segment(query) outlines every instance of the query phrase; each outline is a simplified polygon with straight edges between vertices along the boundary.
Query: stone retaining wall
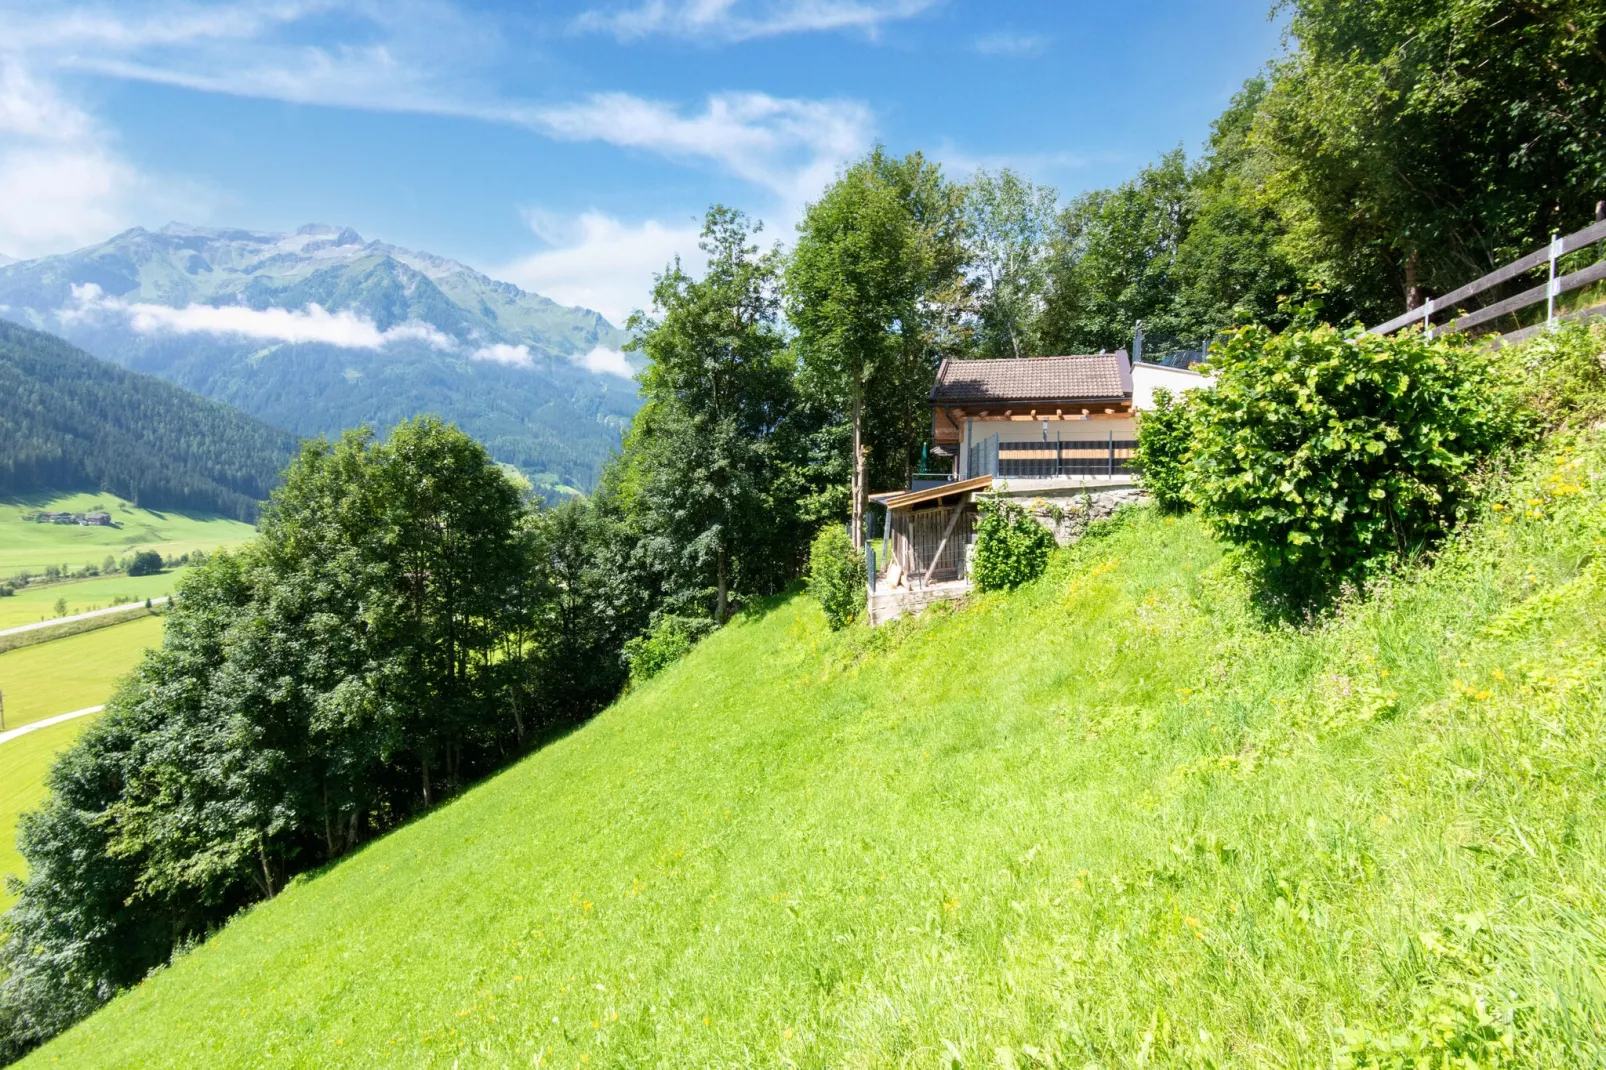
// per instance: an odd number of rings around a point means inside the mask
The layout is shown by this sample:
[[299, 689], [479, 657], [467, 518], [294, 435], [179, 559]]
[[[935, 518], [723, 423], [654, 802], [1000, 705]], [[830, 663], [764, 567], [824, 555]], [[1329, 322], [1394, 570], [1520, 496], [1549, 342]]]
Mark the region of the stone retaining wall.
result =
[[1008, 499], [1022, 506], [1035, 520], [1053, 533], [1058, 544], [1062, 546], [1074, 543], [1090, 523], [1108, 517], [1124, 505], [1146, 502], [1148, 495], [1134, 482], [1112, 486], [1088, 487], [1077, 489], [1057, 489], [1039, 492], [1026, 488], [1005, 487], [994, 492], [995, 496]]

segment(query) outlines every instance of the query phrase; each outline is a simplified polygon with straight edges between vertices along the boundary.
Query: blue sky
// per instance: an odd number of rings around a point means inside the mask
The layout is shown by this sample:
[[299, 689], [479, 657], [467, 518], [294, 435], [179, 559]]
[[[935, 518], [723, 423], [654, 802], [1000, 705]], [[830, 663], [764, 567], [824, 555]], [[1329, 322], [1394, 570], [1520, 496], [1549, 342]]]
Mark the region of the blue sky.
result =
[[694, 254], [698, 219], [714, 200], [744, 208], [785, 240], [801, 210], [842, 163], [879, 140], [898, 153], [920, 148], [960, 179], [979, 167], [1010, 167], [1069, 195], [1116, 182], [1179, 143], [1194, 154], [1232, 92], [1282, 47], [1267, 0], [1137, 0], [1103, 3], [948, 0], [611, 0], [510, 4], [393, 0], [282, 0], [253, 4], [116, 3], [0, 0], [0, 253], [29, 257], [88, 245], [128, 226], [181, 222], [282, 231], [313, 221], [352, 225], [366, 236], [443, 254], [569, 303], [585, 303], [616, 319], [644, 300], [651, 274], [676, 252]]

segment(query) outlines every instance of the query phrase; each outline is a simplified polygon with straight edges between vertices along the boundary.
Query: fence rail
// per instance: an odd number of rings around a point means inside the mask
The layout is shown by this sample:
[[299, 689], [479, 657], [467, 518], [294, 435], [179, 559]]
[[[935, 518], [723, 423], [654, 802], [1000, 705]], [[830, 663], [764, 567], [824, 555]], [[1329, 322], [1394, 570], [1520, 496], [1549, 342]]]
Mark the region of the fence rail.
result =
[[[1446, 333], [1466, 330], [1543, 301], [1548, 301], [1547, 322], [1555, 320], [1554, 301], [1559, 296], [1606, 279], [1606, 260], [1564, 276], [1556, 277], [1556, 264], [1560, 258], [1606, 238], [1606, 221], [1599, 221], [1573, 234], [1555, 238], [1547, 245], [1497, 269], [1438, 298], [1429, 298], [1423, 304], [1371, 329], [1369, 333], [1383, 335], [1418, 323], [1430, 331], [1442, 330]], [[1434, 327], [1433, 316], [1547, 263], [1551, 275], [1544, 283], [1454, 319], [1441, 327]], [[1606, 314], [1606, 309], [1577, 311], [1561, 318], [1580, 318], [1580, 314]], [[1532, 333], [1528, 327], [1520, 334]]]

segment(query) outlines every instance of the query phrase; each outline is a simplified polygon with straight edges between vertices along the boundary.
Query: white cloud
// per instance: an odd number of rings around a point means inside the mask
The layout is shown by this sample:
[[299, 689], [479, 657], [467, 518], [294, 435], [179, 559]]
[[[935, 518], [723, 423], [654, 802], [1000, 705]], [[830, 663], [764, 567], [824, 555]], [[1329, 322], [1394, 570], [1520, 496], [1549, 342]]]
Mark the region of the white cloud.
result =
[[648, 0], [637, 7], [589, 10], [574, 21], [575, 30], [606, 32], [623, 41], [661, 35], [727, 43], [790, 34], [854, 29], [874, 38], [886, 23], [913, 17], [937, 5], [941, 0], [765, 0], [744, 3], [739, 0]]
[[480, 347], [469, 355], [474, 360], [528, 368], [533, 362], [528, 345], [511, 345], [503, 343], [497, 343], [487, 346]]
[[105, 315], [125, 315], [132, 329], [140, 333], [215, 334], [286, 343], [319, 343], [354, 349], [379, 349], [396, 342], [418, 341], [440, 350], [455, 350], [457, 342], [427, 323], [405, 323], [381, 331], [373, 321], [347, 310], [332, 313], [315, 303], [299, 310], [272, 308], [258, 310], [243, 306], [190, 305], [182, 308], [139, 302], [129, 302], [107, 295], [94, 283], [72, 287], [74, 304], [60, 311], [66, 321]]
[[974, 50], [983, 55], [1024, 57], [1038, 55], [1046, 51], [1052, 39], [1044, 35], [1006, 32], [996, 32], [979, 37], [973, 43]]
[[577, 357], [576, 362], [586, 369], [596, 373], [616, 375], [628, 379], [633, 379], [635, 372], [622, 352], [604, 347], [598, 346], [586, 354]]
[[193, 215], [209, 198], [205, 192], [184, 188], [184, 183], [158, 183], [122, 159], [90, 116], [35, 76], [18, 58], [0, 53], [0, 249], [25, 258], [99, 241], [131, 224], [141, 210], [160, 209], [182, 197]]
[[568, 225], [547, 215], [532, 212], [527, 215], [533, 232], [550, 247], [494, 269], [489, 273], [567, 305], [578, 305], [595, 310], [616, 325], [622, 326], [632, 311], [649, 307], [652, 274], [663, 271], [679, 254], [688, 270], [701, 270], [705, 258], [698, 246], [699, 228], [691, 225], [671, 226], [651, 220], [633, 226], [599, 212], [587, 212]]
[[859, 102], [779, 98], [760, 93], [726, 93], [711, 95], [701, 113], [685, 114], [674, 106], [622, 93], [606, 93], [556, 107], [511, 109], [507, 115], [561, 140], [596, 141], [657, 152], [671, 158], [705, 159], [721, 164], [733, 174], [774, 191], [792, 204], [818, 191], [842, 162], [865, 149], [870, 142], [872, 122], [869, 110]]

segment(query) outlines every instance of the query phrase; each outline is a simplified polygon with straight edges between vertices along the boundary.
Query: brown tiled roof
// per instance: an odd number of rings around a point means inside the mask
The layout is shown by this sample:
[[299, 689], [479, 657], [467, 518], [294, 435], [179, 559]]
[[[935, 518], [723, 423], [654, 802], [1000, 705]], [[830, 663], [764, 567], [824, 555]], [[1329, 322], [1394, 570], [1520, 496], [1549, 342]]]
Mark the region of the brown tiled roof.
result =
[[1132, 397], [1130, 364], [1125, 350], [1107, 354], [1002, 359], [944, 360], [930, 395], [933, 404], [957, 404], [965, 402], [1055, 401], [1110, 400]]

